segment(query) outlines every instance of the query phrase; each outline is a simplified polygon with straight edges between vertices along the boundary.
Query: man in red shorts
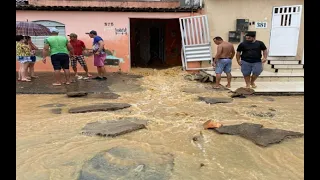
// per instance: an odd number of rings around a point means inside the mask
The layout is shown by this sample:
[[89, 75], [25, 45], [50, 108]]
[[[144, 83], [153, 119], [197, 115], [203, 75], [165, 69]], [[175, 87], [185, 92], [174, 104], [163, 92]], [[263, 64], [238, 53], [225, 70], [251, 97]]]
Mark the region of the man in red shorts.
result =
[[72, 34], [68, 35], [70, 38], [70, 43], [72, 46], [74, 50], [74, 55], [70, 57], [71, 65], [75, 73], [75, 77], [78, 77], [77, 66], [77, 61], [78, 61], [85, 71], [87, 76], [87, 77], [91, 77], [91, 76], [88, 71], [88, 68], [83, 55], [82, 52], [86, 49], [85, 45], [83, 41], [77, 39], [77, 35], [74, 33], [70, 33]]

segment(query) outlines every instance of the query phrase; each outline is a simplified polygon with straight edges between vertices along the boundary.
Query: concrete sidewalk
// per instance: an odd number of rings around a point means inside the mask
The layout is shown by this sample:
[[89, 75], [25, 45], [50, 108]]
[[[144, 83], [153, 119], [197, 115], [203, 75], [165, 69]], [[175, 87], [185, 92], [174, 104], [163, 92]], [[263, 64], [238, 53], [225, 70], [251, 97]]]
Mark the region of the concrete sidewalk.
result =
[[[108, 73], [108, 80], [104, 81], [95, 80], [91, 79], [85, 80], [76, 80], [76, 82], [69, 85], [55, 86], [52, 85], [53, 81], [54, 81], [53, 72], [40, 72], [36, 75], [40, 77], [31, 81], [33, 82], [24, 82], [16, 81], [16, 94], [63, 94], [67, 92], [74, 91], [84, 91], [90, 93], [113, 92], [122, 92], [126, 91], [133, 92], [141, 91], [140, 82], [137, 80], [143, 76], [132, 75], [119, 73]], [[63, 74], [61, 72], [61, 77], [64, 78]], [[92, 74], [94, 78], [97, 74]], [[74, 75], [70, 78], [74, 79]]]

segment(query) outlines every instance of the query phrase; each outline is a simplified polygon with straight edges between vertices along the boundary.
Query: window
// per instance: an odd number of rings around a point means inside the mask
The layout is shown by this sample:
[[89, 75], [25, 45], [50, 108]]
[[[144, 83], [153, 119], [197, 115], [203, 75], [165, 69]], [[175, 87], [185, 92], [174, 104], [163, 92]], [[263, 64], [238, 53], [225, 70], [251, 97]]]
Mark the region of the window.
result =
[[[48, 28], [52, 28], [54, 27], [59, 30], [59, 35], [64, 36], [66, 36], [65, 29], [65, 25], [61, 23], [55, 21], [45, 20], [38, 20], [36, 21], [32, 21], [38, 24], [44, 25], [44, 26]], [[32, 40], [32, 41], [39, 49], [43, 49], [44, 45], [44, 40], [49, 36], [31, 36]]]

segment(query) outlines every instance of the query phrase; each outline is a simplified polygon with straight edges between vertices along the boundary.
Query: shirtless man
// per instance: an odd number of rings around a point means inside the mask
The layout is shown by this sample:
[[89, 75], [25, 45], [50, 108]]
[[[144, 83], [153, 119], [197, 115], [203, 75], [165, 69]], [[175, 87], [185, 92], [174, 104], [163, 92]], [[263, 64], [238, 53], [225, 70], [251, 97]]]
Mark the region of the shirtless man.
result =
[[226, 87], [229, 88], [231, 87], [231, 79], [232, 77], [231, 72], [232, 60], [235, 54], [235, 50], [232, 44], [228, 42], [222, 41], [224, 40], [220, 37], [218, 36], [213, 39], [213, 40], [216, 45], [218, 45], [216, 55], [214, 59], [213, 66], [215, 66], [216, 79], [216, 83], [213, 87], [213, 88], [218, 89], [221, 87], [220, 84], [221, 76], [222, 72], [225, 72], [227, 76], [227, 83]]

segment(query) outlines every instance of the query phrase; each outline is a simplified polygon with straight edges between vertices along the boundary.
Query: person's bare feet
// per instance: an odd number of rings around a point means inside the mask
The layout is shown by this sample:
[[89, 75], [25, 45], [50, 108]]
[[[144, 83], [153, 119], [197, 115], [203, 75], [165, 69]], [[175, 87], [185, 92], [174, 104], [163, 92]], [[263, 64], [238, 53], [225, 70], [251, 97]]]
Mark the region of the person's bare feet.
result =
[[231, 88], [231, 86], [232, 85], [228, 84], [224, 87], [229, 88]]
[[51, 84], [54, 86], [61, 86], [61, 83], [55, 83]]
[[257, 87], [254, 83], [250, 85], [252, 86], [250, 87], [254, 88], [258, 88]]
[[25, 78], [27, 79], [21, 79], [22, 82], [30, 82], [32, 80]]
[[220, 85], [216, 86], [218, 85], [214, 85], [213, 88], [214, 89], [220, 89], [222, 87]]
[[250, 85], [247, 85], [244, 87], [250, 89]]
[[87, 77], [92, 77], [92, 75], [88, 73], [87, 72]]

